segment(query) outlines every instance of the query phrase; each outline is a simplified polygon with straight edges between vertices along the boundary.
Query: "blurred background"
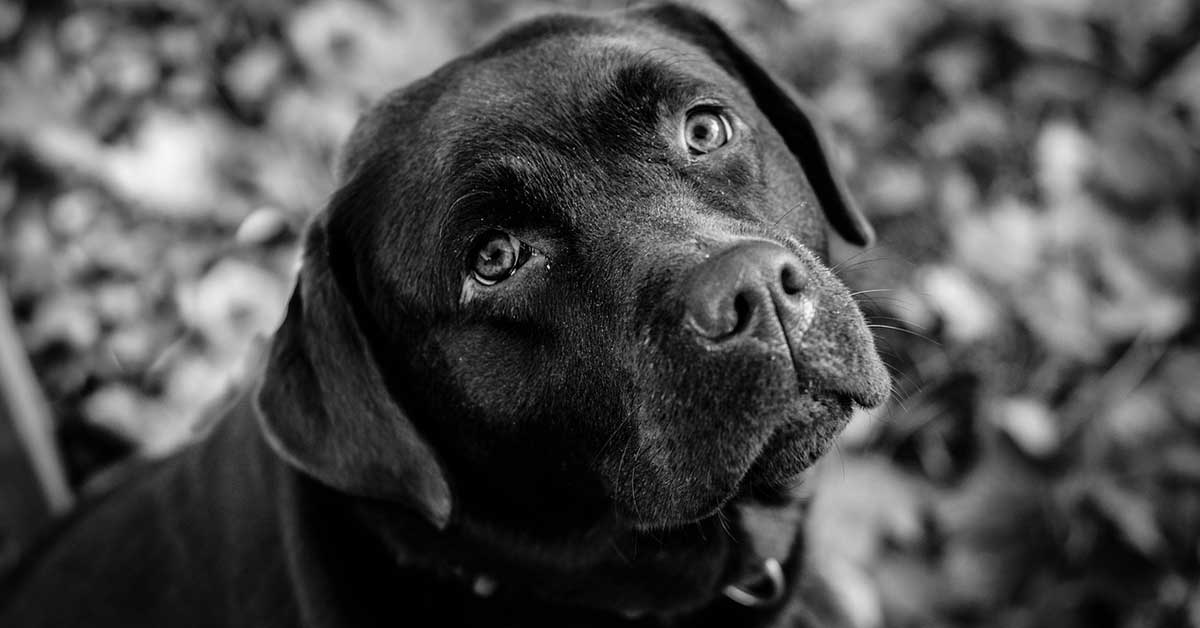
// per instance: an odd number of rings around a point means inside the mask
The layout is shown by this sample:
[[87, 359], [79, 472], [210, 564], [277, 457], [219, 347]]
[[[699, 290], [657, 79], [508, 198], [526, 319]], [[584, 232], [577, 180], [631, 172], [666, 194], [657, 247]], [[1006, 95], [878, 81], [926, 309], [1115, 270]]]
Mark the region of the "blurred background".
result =
[[[1200, 125], [1200, 5], [1193, 0], [713, 0], [701, 3], [776, 72], [813, 98], [834, 128], [837, 157], [879, 233], [879, 243], [866, 251], [835, 247], [836, 270], [857, 290], [893, 372], [895, 395], [885, 407], [857, 416], [825, 464], [810, 533], [813, 556], [860, 626], [978, 626], [1135, 627], [1200, 626], [1200, 327], [1196, 322]], [[255, 335], [270, 333], [280, 319], [295, 269], [298, 232], [332, 192], [331, 160], [362, 107], [388, 90], [423, 75], [518, 18], [564, 6], [531, 0], [256, 1], [252, 2], [0, 0], [0, 277], [13, 319], [9, 356], [23, 348], [51, 415], [54, 443], [76, 491], [128, 457], [168, 453], [202, 427], [208, 409], [241, 381]], [[17, 535], [0, 528], [0, 565], [14, 554]], [[618, 8], [626, 2], [570, 2], [572, 8]], [[12, 453], [11, 427], [0, 453]]]

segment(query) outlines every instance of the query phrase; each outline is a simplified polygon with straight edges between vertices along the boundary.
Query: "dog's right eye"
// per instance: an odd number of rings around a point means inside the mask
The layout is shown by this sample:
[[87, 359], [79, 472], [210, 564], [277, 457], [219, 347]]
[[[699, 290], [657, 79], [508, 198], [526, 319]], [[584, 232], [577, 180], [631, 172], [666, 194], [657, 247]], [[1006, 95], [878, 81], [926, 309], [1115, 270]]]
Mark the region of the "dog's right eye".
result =
[[472, 263], [472, 273], [475, 280], [482, 285], [491, 286], [509, 277], [529, 259], [532, 249], [510, 234], [497, 231], [492, 231], [485, 234], [478, 239]]
[[733, 135], [732, 127], [727, 117], [720, 112], [704, 108], [690, 111], [683, 122], [682, 133], [684, 142], [692, 155], [702, 155], [715, 151], [728, 143]]

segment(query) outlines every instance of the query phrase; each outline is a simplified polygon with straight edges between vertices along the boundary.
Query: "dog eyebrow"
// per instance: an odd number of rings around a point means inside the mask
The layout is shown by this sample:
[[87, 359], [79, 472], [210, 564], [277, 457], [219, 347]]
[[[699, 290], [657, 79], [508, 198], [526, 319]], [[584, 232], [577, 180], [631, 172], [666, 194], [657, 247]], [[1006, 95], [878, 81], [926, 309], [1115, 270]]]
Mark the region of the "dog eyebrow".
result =
[[491, 228], [531, 226], [560, 227], [570, 219], [559, 210], [552, 210], [556, 205], [550, 197], [553, 193], [547, 189], [553, 184], [552, 167], [529, 155], [503, 154], [487, 157], [472, 167], [454, 186], [444, 225], [450, 234], [477, 229], [482, 226]]
[[[645, 50], [634, 60], [618, 68], [612, 75], [607, 97], [619, 102], [637, 106], [638, 112], [647, 115], [655, 114], [660, 103], [672, 108], [680, 107], [700, 95], [710, 93], [717, 87], [686, 70], [685, 63], [696, 60], [693, 55], [665, 48]], [[640, 107], [654, 107], [643, 112]]]

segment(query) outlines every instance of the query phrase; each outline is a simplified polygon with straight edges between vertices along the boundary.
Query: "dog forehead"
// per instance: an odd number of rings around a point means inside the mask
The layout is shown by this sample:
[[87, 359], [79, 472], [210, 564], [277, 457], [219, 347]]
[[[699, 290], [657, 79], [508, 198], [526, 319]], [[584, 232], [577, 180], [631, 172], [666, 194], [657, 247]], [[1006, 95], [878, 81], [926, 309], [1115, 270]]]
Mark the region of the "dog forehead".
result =
[[406, 162], [413, 173], [453, 172], [461, 163], [464, 144], [477, 154], [490, 137], [527, 138], [574, 134], [579, 120], [624, 115], [629, 122], [629, 110], [615, 101], [634, 92], [648, 101], [662, 97], [662, 89], [690, 84], [697, 94], [722, 95], [739, 107], [755, 107], [746, 87], [717, 64], [704, 49], [635, 19], [572, 15], [552, 15], [528, 21], [504, 33], [485, 46], [449, 62], [424, 79], [389, 94], [364, 114], [340, 151], [337, 177], [344, 183], [365, 163], [379, 157]]
[[[436, 129], [451, 129], [476, 140], [503, 130], [525, 138], [553, 135], [566, 140], [581, 127], [580, 121], [600, 122], [602, 126], [655, 122], [661, 107], [681, 106], [698, 97], [719, 97], [737, 104], [753, 103], [744, 87], [700, 49], [655, 31], [627, 29], [596, 32], [566, 32], [513, 48], [485, 49], [469, 63], [459, 65], [457, 74], [434, 107], [425, 123]], [[437, 157], [438, 164], [453, 160], [453, 143], [446, 144], [447, 153]]]
[[621, 30], [581, 33], [568, 31], [557, 36], [549, 36], [516, 48], [497, 48], [492, 55], [486, 47], [475, 59], [475, 63], [464, 66], [459, 87], [463, 94], [471, 97], [486, 93], [536, 97], [553, 96], [561, 99], [582, 100], [611, 84], [620, 71], [635, 68], [657, 68], [666, 76], [673, 74], [707, 82], [732, 84], [733, 80], [701, 49], [671, 36], [648, 29], [626, 29]]

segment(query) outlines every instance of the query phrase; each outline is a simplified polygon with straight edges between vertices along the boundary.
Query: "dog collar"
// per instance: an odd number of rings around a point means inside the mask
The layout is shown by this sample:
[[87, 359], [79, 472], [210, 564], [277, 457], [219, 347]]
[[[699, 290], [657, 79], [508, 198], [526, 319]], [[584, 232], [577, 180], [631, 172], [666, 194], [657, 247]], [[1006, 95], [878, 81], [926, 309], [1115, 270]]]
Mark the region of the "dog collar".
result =
[[722, 590], [725, 597], [738, 604], [749, 607], [760, 607], [776, 603], [782, 598], [786, 589], [786, 583], [781, 564], [775, 558], [767, 558], [760, 563], [755, 571], [738, 583], [728, 585]]
[[[738, 507], [741, 521], [751, 545], [748, 549], [757, 560], [748, 562], [741, 577], [721, 589], [722, 595], [736, 604], [750, 608], [758, 608], [778, 603], [786, 595], [787, 583], [780, 560], [774, 556], [786, 556], [790, 554], [803, 512], [802, 508], [786, 510], [782, 516], [778, 508], [746, 504]], [[475, 596], [482, 598], [491, 597], [499, 587], [499, 581], [488, 573], [473, 573], [455, 569], [459, 578], [466, 581]], [[631, 619], [645, 614], [639, 610], [622, 613]]]
[[[722, 591], [723, 595], [737, 604], [748, 607], [760, 607], [774, 604], [782, 598], [786, 589], [786, 582], [780, 562], [773, 558], [767, 558], [757, 565], [757, 569], [741, 581], [726, 586]], [[478, 575], [471, 582], [472, 591], [477, 597], [488, 598], [496, 591], [498, 584], [494, 578], [486, 575]]]

